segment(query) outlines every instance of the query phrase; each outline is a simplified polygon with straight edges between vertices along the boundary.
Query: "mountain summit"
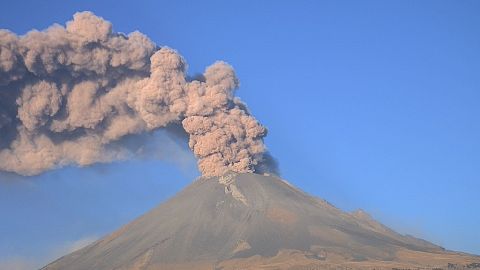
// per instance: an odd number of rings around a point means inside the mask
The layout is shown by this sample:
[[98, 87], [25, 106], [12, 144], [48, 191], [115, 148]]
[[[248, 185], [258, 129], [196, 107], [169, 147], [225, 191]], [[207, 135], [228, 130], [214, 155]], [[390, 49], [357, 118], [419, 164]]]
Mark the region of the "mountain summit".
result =
[[343, 212], [321, 199], [312, 197], [279, 178], [274, 176], [247, 173], [241, 174], [230, 173], [221, 177], [200, 178], [174, 197], [110, 235], [84, 248], [63, 257], [43, 268], [47, 270], [128, 269], [206, 269], [331, 269], [456, 268], [480, 266], [480, 257], [447, 251], [441, 247], [420, 239], [399, 234], [376, 221], [365, 212], [360, 210], [353, 213]]

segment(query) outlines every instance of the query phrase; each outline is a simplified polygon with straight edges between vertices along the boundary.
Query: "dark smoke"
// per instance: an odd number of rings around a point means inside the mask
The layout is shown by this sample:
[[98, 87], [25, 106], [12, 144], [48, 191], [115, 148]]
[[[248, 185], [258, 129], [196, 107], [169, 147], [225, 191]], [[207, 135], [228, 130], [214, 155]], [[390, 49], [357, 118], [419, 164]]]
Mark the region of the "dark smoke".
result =
[[239, 84], [232, 67], [224, 62], [217, 62], [206, 69], [204, 73], [190, 78], [186, 75], [187, 62], [173, 49], [157, 46], [143, 34], [134, 32], [127, 35], [113, 32], [111, 23], [89, 12], [75, 13], [72, 21], [67, 22], [66, 27], [56, 24], [43, 31], [34, 30], [21, 37], [7, 30], [0, 30], [0, 170], [25, 175], [35, 175], [44, 171], [68, 165], [86, 166], [96, 163], [103, 163], [135, 157], [139, 148], [128, 138], [166, 128], [172, 136], [189, 141], [189, 145], [197, 158], [200, 171], [207, 176], [221, 175], [228, 171], [242, 172], [265, 171], [276, 171], [276, 163], [266, 151], [263, 139], [267, 131], [248, 111], [246, 106], [234, 93]]

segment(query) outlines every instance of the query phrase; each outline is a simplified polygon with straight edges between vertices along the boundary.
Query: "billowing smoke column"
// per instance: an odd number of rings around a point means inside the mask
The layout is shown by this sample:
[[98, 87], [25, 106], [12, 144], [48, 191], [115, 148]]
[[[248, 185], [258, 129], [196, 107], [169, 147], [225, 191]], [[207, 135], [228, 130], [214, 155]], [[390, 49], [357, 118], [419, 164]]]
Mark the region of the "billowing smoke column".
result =
[[233, 95], [239, 83], [231, 66], [223, 62], [217, 62], [208, 67], [200, 79], [189, 80], [186, 74], [186, 62], [176, 51], [168, 48], [159, 48], [140, 32], [134, 32], [128, 35], [112, 32], [112, 24], [88, 12], [76, 13], [66, 27], [54, 25], [44, 31], [32, 31], [20, 37], [6, 30], [0, 30], [0, 170], [12, 172], [23, 175], [35, 175], [47, 170], [67, 165], [85, 166], [99, 162], [107, 162], [129, 158], [136, 154], [121, 143], [125, 137], [148, 132], [174, 125], [181, 125], [189, 136], [189, 145], [198, 159], [198, 166], [204, 176], [220, 175], [228, 171], [251, 172], [268, 160], [263, 140], [267, 130], [248, 112], [246, 105]]

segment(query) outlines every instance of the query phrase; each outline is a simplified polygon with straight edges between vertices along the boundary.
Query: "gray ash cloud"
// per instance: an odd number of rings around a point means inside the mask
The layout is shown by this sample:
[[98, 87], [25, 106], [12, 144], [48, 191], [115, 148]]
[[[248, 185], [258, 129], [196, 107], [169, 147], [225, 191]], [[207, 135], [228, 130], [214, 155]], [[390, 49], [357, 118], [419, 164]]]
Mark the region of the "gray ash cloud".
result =
[[263, 141], [268, 131], [249, 112], [245, 103], [234, 95], [239, 83], [232, 67], [221, 60], [208, 67], [203, 74], [191, 78], [186, 74], [187, 63], [175, 50], [165, 47], [159, 47], [143, 34], [134, 32], [127, 35], [113, 32], [111, 23], [89, 12], [75, 13], [72, 21], [67, 22], [66, 27], [56, 24], [43, 31], [31, 31], [25, 35], [19, 36], [7, 30], [0, 30], [0, 170], [25, 175], [33, 175], [67, 165], [86, 166], [96, 163], [103, 163], [136, 157], [135, 151], [121, 143], [124, 137], [147, 133], [173, 126], [182, 127], [188, 136], [179, 133], [179, 138], [187, 139], [190, 147], [197, 158], [200, 171], [205, 176], [221, 175], [228, 171], [243, 172], [253, 172], [257, 168], [267, 167], [271, 160]]

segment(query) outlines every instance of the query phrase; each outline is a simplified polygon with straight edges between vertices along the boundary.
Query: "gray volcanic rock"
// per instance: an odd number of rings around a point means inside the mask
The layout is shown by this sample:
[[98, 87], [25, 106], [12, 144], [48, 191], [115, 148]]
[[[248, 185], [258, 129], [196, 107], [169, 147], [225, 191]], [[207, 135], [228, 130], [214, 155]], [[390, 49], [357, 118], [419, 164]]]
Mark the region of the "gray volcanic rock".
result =
[[[446, 259], [440, 263], [455, 263], [472, 262], [479, 258], [467, 256], [460, 258], [458, 253], [445, 252], [443, 248], [411, 236], [403, 236], [377, 222], [362, 210], [351, 214], [343, 212], [323, 200], [310, 196], [277, 177], [254, 174], [232, 174], [217, 178], [200, 178], [174, 197], [110, 235], [82, 249], [65, 256], [42, 269], [58, 269], [74, 270], [131, 269], [257, 269], [262, 265], [277, 265], [267, 269], [287, 269], [296, 265], [321, 265], [328, 267], [327, 263], [358, 262], [404, 262], [418, 264], [426, 263], [422, 260], [434, 254]], [[350, 266], [361, 268], [361, 264]]]

